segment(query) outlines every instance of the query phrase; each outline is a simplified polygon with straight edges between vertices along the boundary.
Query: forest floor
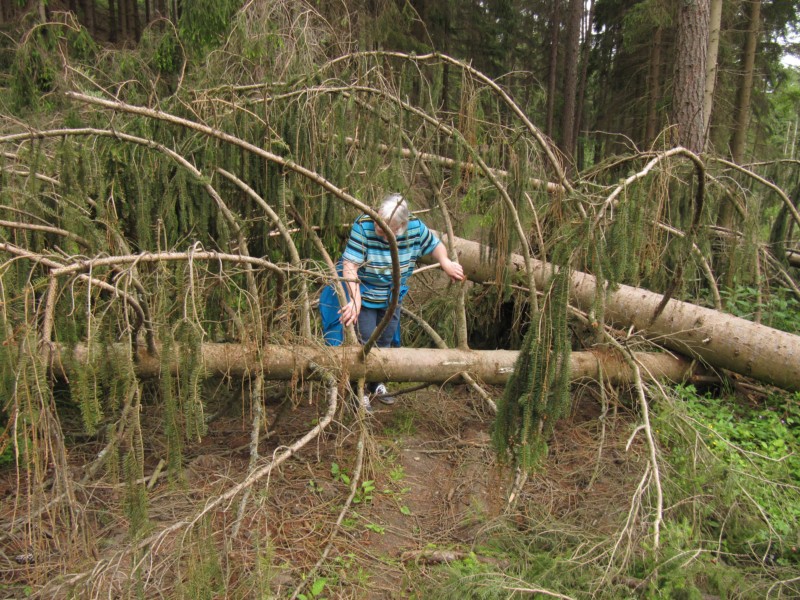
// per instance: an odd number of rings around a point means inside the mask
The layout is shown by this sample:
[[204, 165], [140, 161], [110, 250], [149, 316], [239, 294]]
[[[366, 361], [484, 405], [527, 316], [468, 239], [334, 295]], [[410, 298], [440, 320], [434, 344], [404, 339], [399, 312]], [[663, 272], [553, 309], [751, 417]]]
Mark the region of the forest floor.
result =
[[[551, 522], [613, 534], [624, 520], [647, 459], [638, 439], [626, 450], [634, 420], [624, 407], [615, 404], [601, 420], [601, 406], [594, 393], [577, 393], [571, 414], [557, 425], [543, 469], [528, 479], [512, 504], [507, 501], [514, 473], [498, 464], [490, 442], [491, 416], [465, 386], [430, 387], [400, 396], [394, 406], [377, 405], [374, 413], [362, 420], [348, 407], [341, 407], [327, 431], [251, 488], [244, 513], [238, 511], [242, 494], [214, 511], [187, 533], [177, 533], [150, 547], [144, 576], [146, 597], [191, 598], [290, 598], [296, 589], [308, 598], [433, 598], [432, 590], [448, 579], [447, 564], [467, 559], [504, 570], [505, 558], [486, 549], [495, 530], [512, 528], [522, 533]], [[65, 557], [54, 539], [50, 545], [28, 527], [8, 528], [26, 512], [15, 492], [21, 484], [11, 464], [0, 478], [0, 522], [3, 526], [0, 578], [0, 598], [26, 597], [59, 575], [91, 571], [99, 559], [109, 559], [115, 574], [85, 579], [93, 592], [132, 597], [127, 562], [112, 557], [132, 539], [123, 500], [127, 486], [104, 479], [78, 488], [77, 497], [83, 508], [87, 554]], [[168, 450], [162, 434], [145, 434], [146, 478], [153, 485], [147, 496], [148, 533], [192, 516], [206, 503], [244, 479], [248, 469], [251, 416], [228, 390], [208, 413], [216, 412], [202, 441], [183, 446], [184, 475], [179, 481], [163, 472], [153, 481], [152, 475]], [[270, 432], [258, 445], [262, 463], [307, 432], [325, 412], [324, 400], [303, 392], [294, 399], [266, 405]], [[64, 423], [65, 438], [72, 439], [70, 463], [85, 463], [103, 447], [96, 439], [80, 442], [80, 420], [71, 421], [68, 410]], [[153, 402], [143, 404], [142, 427], [145, 432], [163, 432], [163, 407]], [[355, 495], [338, 528], [335, 524], [350, 494], [360, 439], [365, 440], [362, 473], [355, 485]], [[330, 551], [318, 569], [315, 565], [329, 543]]]

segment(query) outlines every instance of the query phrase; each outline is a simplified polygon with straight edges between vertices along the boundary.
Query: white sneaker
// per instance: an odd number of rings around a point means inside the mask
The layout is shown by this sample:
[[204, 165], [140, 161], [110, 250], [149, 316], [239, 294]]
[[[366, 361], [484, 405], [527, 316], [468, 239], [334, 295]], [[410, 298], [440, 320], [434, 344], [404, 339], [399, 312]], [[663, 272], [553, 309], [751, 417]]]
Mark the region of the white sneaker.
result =
[[382, 382], [375, 387], [375, 395], [379, 401], [387, 405], [391, 405], [395, 403], [395, 398], [389, 394], [387, 387]]
[[370, 396], [368, 394], [364, 394], [361, 399], [361, 407], [368, 413], [372, 413], [373, 411], [372, 405], [370, 400]]

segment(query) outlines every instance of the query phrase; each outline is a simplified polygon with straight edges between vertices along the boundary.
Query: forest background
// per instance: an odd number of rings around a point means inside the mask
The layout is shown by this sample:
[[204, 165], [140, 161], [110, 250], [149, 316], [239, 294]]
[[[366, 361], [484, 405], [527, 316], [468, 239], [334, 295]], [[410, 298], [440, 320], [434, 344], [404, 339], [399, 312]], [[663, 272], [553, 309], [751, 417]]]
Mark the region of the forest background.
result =
[[[788, 62], [799, 17], [796, 0], [516, 0], [466, 1], [0, 0], [0, 115], [0, 396], [3, 400], [2, 591], [9, 597], [551, 597], [786, 598], [800, 596], [800, 391], [800, 230], [798, 160], [799, 78]], [[340, 286], [333, 267], [354, 216], [371, 209], [387, 190], [402, 192], [464, 265], [469, 284], [450, 286], [429, 269], [418, 275], [406, 302], [402, 350], [324, 347], [314, 301], [323, 285]], [[437, 383], [437, 392], [410, 392], [405, 409], [368, 418], [352, 402], [369, 379]], [[451, 463], [429, 463], [417, 489], [404, 456], [410, 441]], [[453, 498], [464, 501], [449, 529], [424, 527]], [[445, 468], [456, 483], [414, 506]], [[233, 451], [231, 422], [243, 445]]]

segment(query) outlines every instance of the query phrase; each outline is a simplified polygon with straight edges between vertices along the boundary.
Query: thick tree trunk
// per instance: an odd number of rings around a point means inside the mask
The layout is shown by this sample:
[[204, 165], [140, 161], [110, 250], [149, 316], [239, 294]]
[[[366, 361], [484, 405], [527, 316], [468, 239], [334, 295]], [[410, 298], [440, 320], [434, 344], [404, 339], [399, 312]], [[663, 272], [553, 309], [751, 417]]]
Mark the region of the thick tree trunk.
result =
[[[443, 383], [459, 381], [461, 372], [468, 372], [474, 379], [487, 384], [505, 384], [514, 368], [518, 352], [505, 350], [481, 351], [477, 350], [397, 348], [372, 350], [364, 363], [360, 346], [284, 346], [272, 345], [261, 348], [262, 364], [265, 379], [290, 380], [300, 377], [314, 379], [316, 369], [321, 368], [338, 373], [348, 373], [351, 379], [365, 377], [367, 381], [415, 382]], [[570, 371], [572, 380], [590, 379], [607, 381], [613, 383], [631, 383], [634, 379], [627, 362], [617, 353], [606, 351], [572, 353]], [[209, 374], [241, 376], [259, 371], [258, 351], [253, 347], [239, 344], [223, 344], [208, 343], [201, 345], [204, 367]], [[644, 375], [656, 379], [680, 382], [698, 371], [691, 361], [665, 353], [636, 353], [636, 358]], [[161, 360], [141, 347], [137, 355], [136, 372], [141, 377], [157, 377], [161, 370]], [[63, 373], [61, 354], [55, 353], [51, 356], [54, 372]], [[74, 358], [81, 362], [86, 361], [86, 346], [75, 347]], [[122, 352], [124, 348], [120, 345], [108, 350]]]
[[[652, 316], [662, 300], [662, 296], [644, 289], [621, 285], [618, 289], [607, 293], [605, 315], [608, 321], [624, 328], [632, 326], [667, 348], [698, 359], [711, 366], [732, 371], [790, 390], [800, 390], [800, 337], [714, 310], [671, 299], [656, 320], [652, 322]], [[484, 260], [486, 249], [476, 242], [455, 238], [454, 246], [467, 277], [475, 281], [491, 281], [496, 278], [494, 263]], [[572, 277], [571, 300], [584, 311], [592, 308], [597, 290], [596, 278], [583, 272], [575, 272]], [[537, 287], [543, 288], [553, 269], [552, 265], [533, 260]], [[522, 273], [526, 267], [521, 255], [512, 255], [511, 267]]]
[[673, 121], [678, 127], [678, 143], [698, 154], [704, 151], [705, 121], [703, 110], [704, 94], [709, 28], [709, 0], [688, 0], [681, 3], [678, 29], [677, 56], [675, 68], [673, 106]]

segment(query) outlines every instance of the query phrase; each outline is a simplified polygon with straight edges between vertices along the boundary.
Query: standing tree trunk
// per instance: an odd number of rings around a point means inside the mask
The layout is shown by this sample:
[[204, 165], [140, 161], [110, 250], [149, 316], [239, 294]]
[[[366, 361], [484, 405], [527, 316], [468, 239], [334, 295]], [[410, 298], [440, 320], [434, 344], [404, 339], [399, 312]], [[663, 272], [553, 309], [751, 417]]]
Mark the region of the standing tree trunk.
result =
[[[745, 150], [749, 120], [751, 95], [753, 85], [756, 48], [760, 30], [760, 16], [761, 0], [751, 0], [750, 5], [749, 22], [748, 31], [742, 51], [741, 62], [742, 68], [734, 111], [734, 129], [731, 141], [731, 154], [733, 162], [740, 164], [744, 161]], [[722, 229], [732, 229], [736, 218], [735, 210], [730, 202], [723, 202], [720, 206], [717, 223]], [[722, 272], [726, 273], [725, 285], [729, 287], [733, 285], [733, 269], [723, 267]], [[724, 255], [720, 257], [723, 266], [727, 259]]]
[[657, 107], [661, 99], [661, 78], [662, 56], [662, 45], [663, 29], [659, 26], [655, 31], [650, 53], [648, 77], [647, 116], [645, 130], [645, 143], [652, 144], [659, 132], [659, 124]]
[[117, 11], [118, 29], [119, 33], [118, 37], [119, 41], [124, 42], [130, 38], [129, 27], [127, 21], [127, 17], [128, 13], [127, 8], [127, 0], [116, 0], [117, 6]]
[[139, 21], [138, 0], [127, 0], [127, 21], [129, 29], [129, 33], [135, 43], [141, 38], [141, 29]]
[[582, 171], [584, 167], [583, 150], [584, 144], [578, 145], [578, 141], [581, 130], [583, 126], [583, 111], [585, 103], [586, 87], [588, 72], [588, 67], [592, 36], [592, 29], [595, 1], [591, 0], [590, 2], [588, 14], [585, 21], [585, 27], [582, 27], [584, 33], [583, 36], [581, 54], [581, 70], [577, 98], [575, 131], [573, 142], [573, 148], [577, 149], [576, 159], [577, 161], [577, 171]]
[[108, 0], [109, 16], [109, 42], [114, 43], [119, 39], [119, 26], [117, 16], [117, 2], [120, 0]]
[[750, 0], [749, 26], [742, 55], [742, 72], [737, 93], [736, 104], [734, 110], [735, 119], [733, 138], [731, 144], [731, 155], [734, 162], [741, 164], [744, 159], [745, 144], [749, 122], [751, 95], [753, 86], [755, 58], [758, 40], [760, 33], [760, 22], [761, 0]]
[[709, 28], [709, 0], [685, 0], [680, 3], [680, 9], [678, 31], [673, 104], [673, 123], [677, 125], [678, 145], [682, 145], [695, 153], [702, 153], [704, 149], [705, 127], [703, 108]]
[[583, 12], [583, 0], [569, 0], [569, 6], [566, 39], [565, 66], [562, 117], [560, 144], [561, 150], [568, 159], [569, 164], [573, 163], [574, 147], [573, 142], [575, 138], [574, 132], [576, 125], [576, 102], [578, 71], [578, 61], [580, 50], [580, 29]]
[[713, 100], [717, 74], [718, 60], [718, 54], [720, 38], [721, 20], [723, 0], [711, 0], [709, 30], [709, 39], [707, 57], [704, 99], [704, 113], [706, 132], [705, 136], [707, 142], [710, 135], [710, 127], [713, 104]]
[[95, 37], [97, 33], [95, 18], [95, 0], [82, 0], [81, 3], [84, 21], [84, 25], [92, 36]]
[[550, 21], [549, 67], [548, 73], [547, 102], [545, 126], [545, 133], [548, 137], [553, 138], [555, 111], [555, 106], [557, 91], [558, 57], [560, 24], [560, 8], [561, 0], [552, 0], [552, 11]]

